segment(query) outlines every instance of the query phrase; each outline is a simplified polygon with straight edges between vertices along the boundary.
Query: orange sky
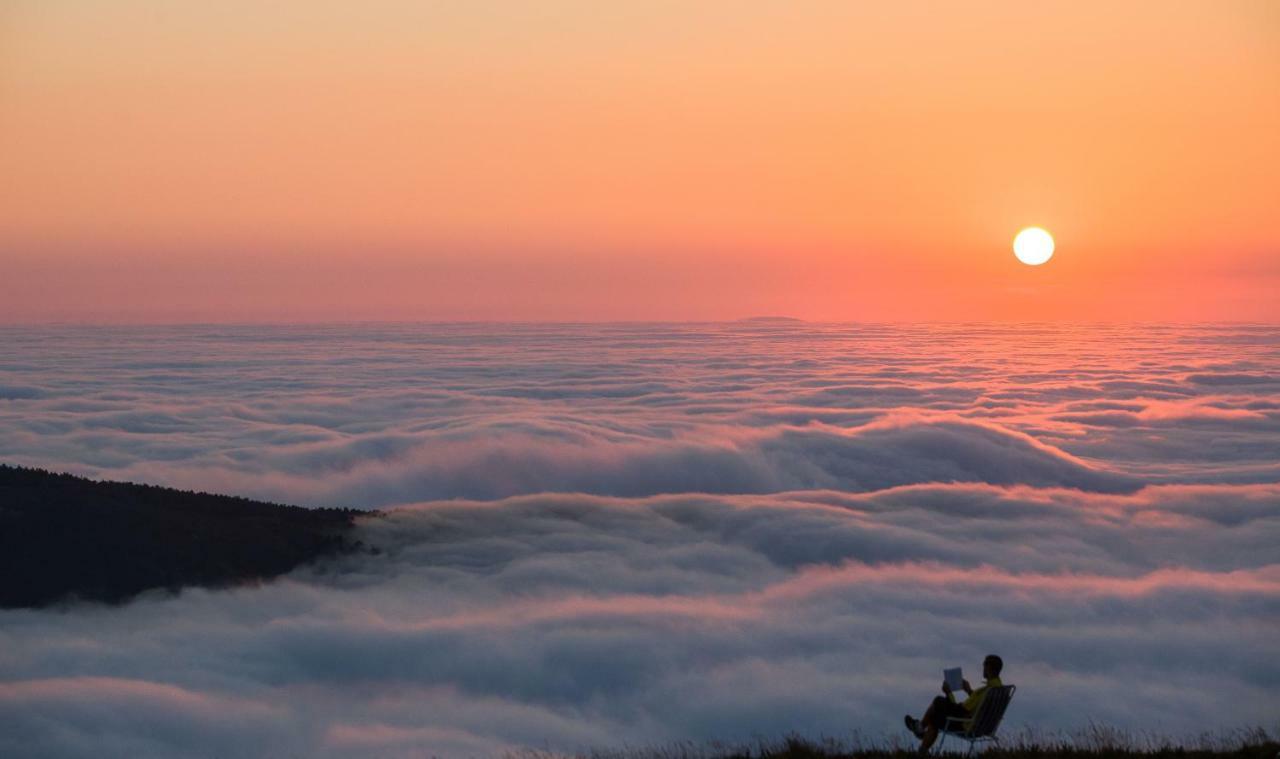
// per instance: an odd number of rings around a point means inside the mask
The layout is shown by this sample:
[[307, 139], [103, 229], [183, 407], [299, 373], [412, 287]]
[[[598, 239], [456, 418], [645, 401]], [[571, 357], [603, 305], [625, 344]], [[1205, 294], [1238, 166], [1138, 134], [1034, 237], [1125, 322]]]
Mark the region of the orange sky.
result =
[[[1280, 3], [1271, 2], [663, 2], [656, 0], [398, 2], [95, 0], [7, 0], [0, 13], [0, 321], [67, 319], [102, 321], [425, 319], [717, 319], [776, 313], [817, 319], [1280, 320]], [[1059, 253], [1044, 267], [1022, 267], [1009, 250], [1015, 231], [1035, 223], [1055, 233]]]

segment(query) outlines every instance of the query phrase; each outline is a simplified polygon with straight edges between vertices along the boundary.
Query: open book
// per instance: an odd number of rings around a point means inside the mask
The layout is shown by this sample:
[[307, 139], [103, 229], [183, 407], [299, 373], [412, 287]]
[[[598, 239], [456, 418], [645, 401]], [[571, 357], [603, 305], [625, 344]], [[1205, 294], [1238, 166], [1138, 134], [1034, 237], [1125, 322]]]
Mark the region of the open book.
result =
[[944, 679], [952, 690], [958, 692], [962, 690], [963, 684], [962, 670], [960, 667], [944, 669]]

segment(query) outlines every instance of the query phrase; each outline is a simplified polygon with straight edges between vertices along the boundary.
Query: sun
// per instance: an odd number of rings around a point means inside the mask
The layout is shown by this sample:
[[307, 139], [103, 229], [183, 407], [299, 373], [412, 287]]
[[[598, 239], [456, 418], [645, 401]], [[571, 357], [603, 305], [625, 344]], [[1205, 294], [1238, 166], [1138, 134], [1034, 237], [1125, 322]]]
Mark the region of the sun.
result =
[[1044, 229], [1037, 227], [1029, 227], [1020, 231], [1016, 236], [1013, 243], [1014, 253], [1018, 260], [1025, 264], [1034, 266], [1044, 264], [1052, 257], [1055, 247], [1053, 237]]

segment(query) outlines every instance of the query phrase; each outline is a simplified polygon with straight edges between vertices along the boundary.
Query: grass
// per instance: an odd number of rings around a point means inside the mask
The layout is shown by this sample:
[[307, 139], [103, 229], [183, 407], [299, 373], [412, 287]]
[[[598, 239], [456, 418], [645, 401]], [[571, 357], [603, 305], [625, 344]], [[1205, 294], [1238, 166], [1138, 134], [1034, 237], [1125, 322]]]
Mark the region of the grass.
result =
[[[1280, 739], [1262, 728], [1250, 728], [1224, 732], [1191, 734], [1178, 738], [1148, 732], [1124, 730], [1102, 725], [1091, 725], [1081, 730], [1066, 732], [1047, 732], [1028, 730], [1002, 736], [1002, 745], [980, 744], [975, 753], [987, 759], [1280, 759]], [[855, 733], [846, 739], [822, 738], [816, 740], [794, 735], [775, 740], [759, 739], [750, 743], [737, 744], [684, 742], [662, 745], [599, 750], [570, 754], [529, 750], [508, 754], [506, 759], [909, 759], [916, 756], [916, 743], [904, 737], [872, 740]], [[968, 743], [950, 738], [943, 746], [944, 754], [961, 756], [968, 750]]]

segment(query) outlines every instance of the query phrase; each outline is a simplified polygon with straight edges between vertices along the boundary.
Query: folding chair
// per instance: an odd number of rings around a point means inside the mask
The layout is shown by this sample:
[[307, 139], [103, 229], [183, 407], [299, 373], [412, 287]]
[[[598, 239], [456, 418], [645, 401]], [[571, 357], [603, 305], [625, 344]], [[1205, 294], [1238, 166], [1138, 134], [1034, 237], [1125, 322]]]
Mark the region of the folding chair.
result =
[[948, 735], [953, 735], [962, 740], [968, 741], [969, 746], [965, 756], [972, 756], [977, 743], [987, 741], [1000, 745], [996, 732], [1016, 689], [1013, 684], [987, 690], [967, 730], [964, 720], [949, 716], [941, 731], [942, 735], [935, 750], [940, 753]]

